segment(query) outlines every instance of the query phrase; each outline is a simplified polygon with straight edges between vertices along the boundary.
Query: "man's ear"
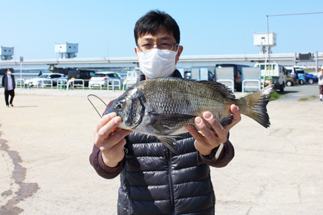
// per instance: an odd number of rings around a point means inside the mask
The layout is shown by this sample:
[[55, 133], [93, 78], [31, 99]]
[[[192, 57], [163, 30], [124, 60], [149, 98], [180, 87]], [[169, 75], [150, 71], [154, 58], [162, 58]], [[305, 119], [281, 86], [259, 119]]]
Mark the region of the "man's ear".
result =
[[179, 46], [178, 49], [178, 51], [175, 59], [175, 63], [176, 65], [178, 61], [181, 54], [183, 50], [183, 46]]
[[138, 64], [139, 62], [138, 49], [137, 47], [134, 47], [134, 50], [137, 56]]

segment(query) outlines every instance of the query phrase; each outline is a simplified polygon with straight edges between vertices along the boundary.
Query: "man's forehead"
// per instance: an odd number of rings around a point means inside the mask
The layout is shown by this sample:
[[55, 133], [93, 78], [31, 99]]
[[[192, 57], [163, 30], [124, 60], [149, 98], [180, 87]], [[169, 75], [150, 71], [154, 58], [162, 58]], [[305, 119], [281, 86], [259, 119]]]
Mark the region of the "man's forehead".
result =
[[154, 35], [150, 34], [147, 34], [141, 37], [138, 38], [141, 40], [152, 40], [157, 39], [170, 40], [174, 37], [169, 36], [171, 35], [165, 34], [167, 35], [163, 34]]
[[139, 37], [138, 39], [141, 40], [149, 40], [156, 39], [171, 40], [175, 40], [174, 35], [173, 37], [173, 32], [169, 32], [164, 28], [160, 28], [155, 32], [154, 33], [154, 34], [147, 32], [147, 33], [140, 36]]

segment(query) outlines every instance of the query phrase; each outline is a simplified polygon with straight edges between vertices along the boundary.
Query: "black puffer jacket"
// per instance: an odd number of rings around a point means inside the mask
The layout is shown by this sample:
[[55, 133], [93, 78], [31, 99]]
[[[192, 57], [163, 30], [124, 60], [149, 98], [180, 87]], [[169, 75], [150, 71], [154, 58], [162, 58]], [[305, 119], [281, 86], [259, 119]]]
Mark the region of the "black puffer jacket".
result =
[[121, 174], [121, 186], [119, 192], [119, 199], [118, 210], [119, 214], [195, 214], [213, 214], [214, 210], [215, 198], [212, 185], [210, 178], [210, 170], [208, 165], [204, 163], [196, 150], [194, 146], [194, 140], [189, 133], [182, 135], [180, 139], [176, 143], [179, 154], [175, 155], [166, 148], [157, 138], [137, 133], [132, 133], [127, 138], [125, 166]]
[[218, 159], [214, 161], [206, 159], [198, 153], [194, 146], [194, 140], [189, 133], [182, 134], [175, 144], [179, 153], [175, 155], [153, 136], [148, 136], [134, 132], [126, 137], [127, 143], [125, 147], [126, 156], [120, 164], [115, 168], [108, 167], [103, 163], [101, 151], [94, 145], [92, 153], [90, 157], [90, 162], [100, 176], [109, 179], [113, 178], [120, 174], [120, 178], [121, 184], [119, 189], [118, 210], [118, 214], [214, 214], [215, 197], [210, 177], [210, 172], [209, 165], [216, 167], [222, 167], [228, 164], [232, 159], [234, 155], [234, 149], [232, 145], [229, 141], [225, 142], [223, 149]]

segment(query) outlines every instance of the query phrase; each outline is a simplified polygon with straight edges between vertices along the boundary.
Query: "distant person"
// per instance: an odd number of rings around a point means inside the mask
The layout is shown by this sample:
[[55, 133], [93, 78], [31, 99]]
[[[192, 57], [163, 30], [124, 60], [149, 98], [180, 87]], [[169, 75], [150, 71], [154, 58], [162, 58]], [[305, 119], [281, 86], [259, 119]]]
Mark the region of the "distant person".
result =
[[[4, 91], [6, 106], [9, 107], [9, 103], [12, 108], [13, 106], [13, 101], [15, 94], [14, 89], [15, 91], [15, 79], [13, 75], [11, 73], [10, 69], [7, 69], [7, 71], [6, 75], [3, 76], [2, 81], [2, 86], [4, 87]], [[9, 94], [11, 98], [10, 99], [10, 104], [9, 101]]]
[[323, 99], [323, 65], [321, 69], [321, 70], [318, 75], [318, 76], [319, 82], [318, 80], [319, 87], [320, 101], [322, 101]]
[[38, 76], [41, 76], [42, 74], [42, 72], [40, 70]]

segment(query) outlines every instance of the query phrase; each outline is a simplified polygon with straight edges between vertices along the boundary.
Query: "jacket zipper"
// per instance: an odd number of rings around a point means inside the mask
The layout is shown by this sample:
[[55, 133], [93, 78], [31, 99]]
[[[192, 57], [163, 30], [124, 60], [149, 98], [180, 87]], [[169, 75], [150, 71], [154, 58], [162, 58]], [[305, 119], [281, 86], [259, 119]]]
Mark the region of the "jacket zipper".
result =
[[168, 175], [169, 179], [170, 195], [170, 201], [172, 210], [172, 214], [174, 214], [175, 213], [174, 206], [175, 205], [174, 202], [173, 182], [172, 175], [172, 166], [171, 157], [172, 159], [171, 154], [172, 152], [168, 149], [167, 148], [168, 162]]

